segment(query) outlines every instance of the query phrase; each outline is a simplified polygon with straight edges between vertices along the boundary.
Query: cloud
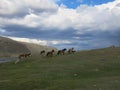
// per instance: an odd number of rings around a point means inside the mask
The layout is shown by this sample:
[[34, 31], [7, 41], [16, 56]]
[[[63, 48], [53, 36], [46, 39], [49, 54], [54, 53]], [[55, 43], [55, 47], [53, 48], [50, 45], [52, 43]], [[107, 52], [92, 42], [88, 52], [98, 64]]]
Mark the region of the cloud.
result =
[[[119, 23], [120, 25], [120, 16], [119, 18], [120, 13], [119, 12], [120, 8], [118, 6], [118, 1], [114, 1], [116, 2], [111, 2], [106, 4], [93, 6], [81, 5], [76, 9], [71, 9], [64, 7], [59, 7], [59, 8], [56, 14], [50, 15], [49, 16], [49, 17], [44, 19], [43, 22], [43, 27], [46, 28], [50, 29], [50, 28], [54, 29], [55, 28], [59, 30], [59, 29], [62, 30], [66, 30], [70, 28], [74, 29], [79, 31], [79, 33], [85, 33], [83, 32], [98, 30], [105, 31], [110, 30], [108, 31], [114, 30], [118, 30], [120, 28]], [[108, 8], [110, 7], [112, 6], [112, 8]]]
[[26, 5], [23, 5], [23, 4], [22, 0], [21, 1], [17, 0], [11, 0], [13, 1], [9, 0], [2, 0], [0, 3], [0, 16], [4, 17], [8, 17], [6, 18], [11, 17], [15, 17], [22, 16], [28, 13], [28, 9]]
[[13, 37], [8, 37], [10, 38], [17, 41], [30, 43], [34, 43], [42, 45], [47, 45], [47, 41], [43, 40], [32, 39], [26, 38]]
[[29, 12], [29, 10], [41, 12], [41, 11], [45, 11], [48, 10], [46, 11], [50, 10], [53, 11], [57, 9], [58, 5], [53, 2], [53, 0], [33, 0], [35, 1], [31, 0], [11, 0], [13, 1], [9, 0], [2, 0], [0, 3], [0, 15], [15, 15], [17, 13], [22, 13]]
[[26, 38], [12, 37], [8, 37], [14, 40], [22, 42], [33, 43], [41, 45], [51, 45], [64, 44], [70, 44], [71, 42], [67, 40], [50, 40], [46, 41], [48, 40], [35, 39]]
[[2, 29], [0, 29], [0, 32], [1, 34], [6, 33], [6, 30]]
[[[79, 17], [81, 18], [81, 20], [79, 24], [77, 21], [76, 28], [80, 29], [79, 28], [83, 29], [81, 28], [85, 28], [84, 27], [89, 29], [90, 30], [102, 30], [100, 31], [105, 30], [113, 30], [113, 29], [115, 30], [119, 28], [120, 28], [119, 23], [120, 25], [120, 16], [119, 18], [120, 13], [118, 12], [120, 9], [117, 5], [118, 3], [118, 1], [113, 1], [115, 2], [111, 2], [106, 4], [93, 6], [81, 5], [81, 6], [77, 8], [78, 13], [81, 13], [78, 15], [83, 15]], [[120, 1], [119, 2], [120, 4]]]
[[33, 0], [35, 1], [31, 0], [24, 0], [25, 2], [26, 4], [27, 2], [28, 7], [29, 7], [34, 10], [38, 10], [42, 11], [40, 10], [44, 11], [48, 10], [46, 11], [50, 10], [54, 10], [52, 11], [57, 10], [55, 9], [59, 6], [56, 4], [55, 4], [53, 0]]
[[[5, 0], [1, 2], [0, 2], [0, 4], [4, 4], [2, 2], [4, 2], [8, 3], [7, 7], [3, 7], [0, 11], [1, 11], [0, 14], [7, 13], [4, 11], [8, 10], [7, 14], [14, 14], [21, 11], [24, 11], [23, 7], [27, 7], [29, 9], [27, 9], [29, 13], [27, 13], [23, 16], [25, 17], [19, 17], [7, 18], [1, 17], [0, 20], [0, 24], [3, 25], [13, 24], [16, 25], [21, 25], [29, 27], [39, 27], [44, 29], [44, 28], [49, 30], [52, 29], [66, 30], [70, 28], [72, 28], [81, 32], [82, 29], [86, 28], [90, 30], [98, 29], [101, 30], [105, 30], [116, 29], [120, 28], [119, 23], [120, 25], [120, 11], [119, 13], [120, 7], [119, 8], [120, 1], [116, 0], [116, 1], [105, 4], [93, 6], [81, 5], [76, 9], [68, 9], [70, 8], [60, 6], [60, 7], [51, 0], [34, 0], [36, 1], [30, 0], [24, 0], [19, 1], [15, 0], [11, 1], [12, 0]], [[14, 8], [11, 6], [15, 5], [19, 8]], [[23, 2], [24, 1], [25, 4], [22, 4]], [[52, 12], [53, 10], [55, 12]], [[51, 12], [49, 12], [50, 10]], [[14, 10], [15, 9], [17, 10]], [[30, 22], [32, 23], [29, 23]]]
[[1, 36], [5, 36], [10, 34], [10, 32], [5, 29], [0, 28], [0, 34]]
[[[109, 45], [113, 44], [113, 42], [118, 45], [119, 45], [119, 41], [120, 40], [116, 39], [120, 37], [120, 0], [115, 0], [115, 1], [99, 5], [90, 6], [86, 5], [82, 5], [82, 4], [75, 9], [69, 8], [63, 4], [59, 6], [56, 2], [59, 2], [59, 0], [2, 0], [0, 3], [0, 35], [7, 35], [15, 37], [21, 37], [16, 39], [16, 40], [20, 40], [28, 42], [38, 43], [44, 45], [53, 45], [57, 46], [62, 47], [61, 45], [66, 46], [74, 46], [83, 48], [92, 47], [102, 46]], [[100, 45], [101, 40], [105, 42]], [[82, 2], [82, 0], [79, 1]]]

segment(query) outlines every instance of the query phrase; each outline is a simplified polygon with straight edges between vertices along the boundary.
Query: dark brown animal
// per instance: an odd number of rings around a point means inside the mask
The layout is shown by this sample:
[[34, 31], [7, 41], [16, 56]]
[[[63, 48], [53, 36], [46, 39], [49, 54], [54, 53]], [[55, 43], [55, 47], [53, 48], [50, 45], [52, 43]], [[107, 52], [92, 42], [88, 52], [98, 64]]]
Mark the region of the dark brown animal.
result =
[[45, 54], [45, 50], [42, 50], [40, 53], [40, 55], [44, 55]]
[[20, 59], [25, 58], [31, 56], [31, 53], [23, 53], [25, 54], [21, 54], [17, 57]]
[[47, 52], [46, 56], [53, 56], [53, 53], [56, 51], [53, 50], [48, 52]]
[[70, 48], [68, 51], [69, 54], [76, 52], [74, 49], [75, 48]]
[[64, 55], [66, 50], [68, 49], [65, 48], [61, 50], [58, 50], [57, 55]]

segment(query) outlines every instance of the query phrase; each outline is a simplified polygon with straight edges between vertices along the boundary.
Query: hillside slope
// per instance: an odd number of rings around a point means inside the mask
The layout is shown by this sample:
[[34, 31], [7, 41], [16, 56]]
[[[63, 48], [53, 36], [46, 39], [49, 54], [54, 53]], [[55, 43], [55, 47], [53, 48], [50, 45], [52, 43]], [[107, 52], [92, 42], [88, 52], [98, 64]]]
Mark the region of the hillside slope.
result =
[[29, 52], [29, 50], [26, 46], [21, 43], [18, 42], [5, 37], [1, 37], [0, 35], [0, 57], [13, 56], [15, 56], [20, 53]]
[[116, 48], [108, 47], [110, 48], [98, 49], [96, 50], [80, 51], [73, 54], [67, 54], [58, 56], [48, 57], [37, 55], [33, 55], [30, 57], [21, 60], [19, 63], [15, 64], [14, 62], [4, 63], [0, 64], [0, 90], [120, 90], [120, 47], [114, 47]]
[[0, 57], [6, 57], [17, 56], [21, 53], [31, 52], [33, 54], [39, 54], [41, 50], [47, 50], [45, 51], [53, 50], [51, 49], [58, 50], [56, 48], [48, 46], [44, 46], [30, 43], [22, 42], [15, 41], [11, 39], [5, 37], [1, 37], [0, 35]]
[[39, 52], [43, 50], [47, 51], [51, 51], [52, 49], [57, 50], [55, 47], [45, 46], [31, 43], [22, 42], [22, 44], [23, 44], [30, 50], [32, 54], [38, 54], [41, 53]]

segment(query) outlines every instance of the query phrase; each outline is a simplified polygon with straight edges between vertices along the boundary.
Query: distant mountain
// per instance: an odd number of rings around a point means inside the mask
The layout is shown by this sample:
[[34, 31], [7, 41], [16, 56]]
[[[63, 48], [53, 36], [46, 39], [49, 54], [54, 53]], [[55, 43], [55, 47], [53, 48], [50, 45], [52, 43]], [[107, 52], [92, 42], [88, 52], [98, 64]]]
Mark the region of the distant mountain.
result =
[[0, 57], [5, 57], [9, 56], [7, 57], [11, 56], [15, 56], [21, 53], [23, 53], [30, 52], [30, 51], [25, 45], [21, 43], [5, 37], [1, 37], [0, 35]]

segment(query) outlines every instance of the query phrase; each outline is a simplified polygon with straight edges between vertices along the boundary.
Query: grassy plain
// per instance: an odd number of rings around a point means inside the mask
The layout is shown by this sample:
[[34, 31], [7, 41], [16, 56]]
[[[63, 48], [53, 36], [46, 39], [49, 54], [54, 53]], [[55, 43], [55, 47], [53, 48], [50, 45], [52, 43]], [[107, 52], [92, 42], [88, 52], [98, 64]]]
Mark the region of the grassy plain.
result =
[[49, 57], [41, 56], [37, 54], [32, 55], [32, 56], [22, 60], [16, 64], [14, 62], [2, 63], [0, 65], [0, 90], [120, 90], [120, 47], [116, 47], [114, 48], [109, 48], [94, 50], [84, 51], [80, 51], [73, 54], [67, 54], [59, 56]]

